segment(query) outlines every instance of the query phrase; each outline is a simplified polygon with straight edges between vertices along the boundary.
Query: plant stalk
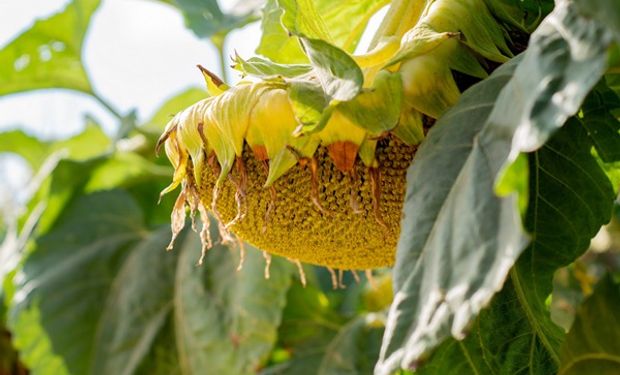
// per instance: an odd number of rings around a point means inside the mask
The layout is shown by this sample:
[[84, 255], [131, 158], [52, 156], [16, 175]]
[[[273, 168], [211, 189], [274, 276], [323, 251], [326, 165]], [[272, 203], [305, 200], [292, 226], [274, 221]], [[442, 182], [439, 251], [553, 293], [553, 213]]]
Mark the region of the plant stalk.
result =
[[92, 97], [104, 107], [114, 116], [117, 118], [122, 121], [124, 117], [124, 116], [107, 101], [101, 96], [97, 93], [91, 90], [90, 94]]

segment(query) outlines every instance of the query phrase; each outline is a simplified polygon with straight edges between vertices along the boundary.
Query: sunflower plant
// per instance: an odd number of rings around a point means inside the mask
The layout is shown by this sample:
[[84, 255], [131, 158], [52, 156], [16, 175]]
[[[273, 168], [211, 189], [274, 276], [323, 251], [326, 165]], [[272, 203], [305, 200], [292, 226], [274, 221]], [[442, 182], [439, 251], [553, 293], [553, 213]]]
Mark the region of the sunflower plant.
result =
[[[198, 64], [197, 81], [203, 85], [171, 98], [150, 120], [117, 110], [93, 89], [82, 59], [83, 39], [99, 0], [72, 0], [63, 11], [39, 21], [0, 50], [0, 95], [46, 88], [65, 88], [90, 96], [117, 118], [117, 135], [104, 134], [92, 117], [81, 134], [63, 141], [41, 141], [19, 130], [0, 133], [0, 151], [20, 154], [37, 174], [23, 208], [6, 212], [1, 253], [0, 374], [307, 374], [620, 374], [620, 263], [618, 191], [620, 183], [620, 4], [614, 0], [359, 0], [355, 1], [291, 0], [243, 1], [224, 12], [215, 1], [179, 0], [163, 1], [183, 15], [188, 28], [217, 47], [217, 59], [237, 72], [237, 80]], [[227, 34], [252, 22], [259, 22], [262, 34], [255, 56], [225, 55]], [[50, 45], [51, 59], [23, 60]]]

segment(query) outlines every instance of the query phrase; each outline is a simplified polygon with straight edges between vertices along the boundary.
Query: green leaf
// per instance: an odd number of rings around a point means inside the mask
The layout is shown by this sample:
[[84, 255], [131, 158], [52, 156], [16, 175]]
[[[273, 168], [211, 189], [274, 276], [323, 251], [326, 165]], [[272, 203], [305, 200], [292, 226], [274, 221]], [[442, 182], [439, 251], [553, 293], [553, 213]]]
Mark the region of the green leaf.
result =
[[[408, 192], [405, 203], [405, 214], [395, 270], [395, 293], [397, 297], [390, 311], [378, 371], [381, 375], [413, 363], [449, 336], [462, 338], [467, 325], [500, 287], [510, 268], [523, 248], [524, 238], [521, 232], [514, 197], [496, 199], [492, 186], [506, 158], [514, 159], [520, 152], [536, 149], [577, 110], [586, 94], [600, 78], [605, 68], [607, 47], [611, 39], [610, 33], [597, 22], [580, 15], [569, 2], [560, 2], [532, 36], [530, 46], [514, 68], [515, 62], [501, 68], [490, 78], [466, 92], [459, 103], [440, 119], [419, 151], [408, 175]], [[476, 270], [485, 269], [484, 275]]]
[[[385, 0], [337, 1], [324, 0], [314, 1], [313, 7], [308, 0], [301, 1], [289, 0], [280, 3], [280, 8], [275, 0], [268, 0], [263, 12], [262, 28], [263, 32], [260, 44], [256, 52], [278, 63], [302, 63], [307, 61], [296, 37], [289, 34], [280, 21], [284, 10], [289, 11], [291, 21], [283, 20], [291, 27], [311, 38], [321, 38], [350, 53], [354, 51], [361, 36], [371, 16], [389, 2]], [[330, 35], [324, 39], [321, 34]], [[319, 32], [312, 32], [317, 28]]]
[[236, 56], [234, 68], [235, 69], [243, 73], [265, 79], [276, 77], [281, 77], [292, 78], [309, 73], [312, 69], [311, 65], [303, 64], [281, 64], [275, 63], [269, 60], [258, 57], [253, 57], [247, 60], [242, 59], [240, 56]]
[[602, 81], [586, 98], [583, 104], [583, 123], [596, 149], [598, 154], [604, 162], [608, 162], [620, 161], [620, 122], [611, 112], [620, 109], [620, 97]]
[[138, 208], [129, 196], [121, 192], [91, 194], [75, 201], [65, 212], [64, 219], [57, 222], [54, 230], [37, 240], [37, 248], [28, 258], [19, 274], [15, 297], [10, 310], [10, 327], [15, 336], [15, 345], [19, 350], [25, 363], [33, 372], [38, 374], [89, 373], [90, 356], [94, 349], [97, 324], [102, 312], [102, 303], [106, 298], [118, 261], [126, 254], [125, 250], [143, 236], [143, 218]]
[[603, 24], [612, 31], [617, 42], [620, 42], [620, 6], [613, 0], [575, 0], [575, 3], [580, 13], [589, 18], [595, 19]]
[[607, 276], [600, 281], [594, 292], [578, 309], [575, 321], [569, 332], [560, 352], [561, 364], [559, 375], [604, 374], [610, 375], [620, 373], [620, 320], [618, 314], [620, 310], [620, 287], [612, 281], [611, 277]]
[[463, 338], [470, 322], [501, 287], [506, 276], [525, 244], [525, 236], [522, 230], [515, 195], [498, 198], [494, 192], [495, 177], [501, 168], [510, 143], [495, 136], [495, 128], [484, 125], [492, 109], [498, 93], [510, 79], [519, 59], [500, 67], [487, 79], [464, 93], [459, 103], [438, 120], [417, 152], [416, 157], [408, 173], [408, 185], [404, 205], [404, 217], [394, 273], [394, 286], [395, 298], [388, 317], [381, 355], [376, 370], [376, 374], [390, 374], [400, 368], [408, 368], [449, 336]]
[[[551, 134], [564, 124], [568, 118], [576, 113], [587, 94], [601, 78], [606, 68], [608, 48], [612, 40], [612, 33], [599, 20], [590, 18], [578, 11], [572, 2], [563, 0], [558, 2], [552, 13], [546, 18], [532, 35], [528, 47], [511, 81], [501, 92], [489, 120], [514, 135], [510, 156], [511, 160], [523, 151], [530, 152], [541, 147]], [[620, 8], [620, 3], [609, 1], [609, 10]]]
[[357, 124], [372, 133], [379, 134], [393, 129], [398, 124], [403, 100], [403, 95], [402, 80], [400, 74], [382, 71], [377, 74], [372, 88], [365, 89], [351, 101], [342, 103], [337, 107], [345, 116], [349, 118]]
[[229, 13], [224, 13], [219, 6], [217, 0], [169, 0], [168, 3], [178, 8], [184, 16], [186, 25], [189, 28], [200, 38], [212, 38], [214, 42], [218, 45], [223, 42], [224, 36], [234, 29], [239, 28], [249, 23], [258, 19], [257, 14], [258, 10], [263, 3], [260, 1], [238, 1]]
[[312, 0], [278, 0], [278, 5], [284, 11], [281, 20], [285, 28], [290, 32], [296, 35], [302, 35], [308, 38], [320, 39], [328, 43], [333, 42], [327, 27]]
[[550, 139], [544, 147], [530, 155], [530, 180], [531, 198], [526, 222], [527, 228], [535, 234], [532, 244], [521, 256], [510, 273], [510, 278], [488, 308], [483, 310], [472, 326], [468, 336], [462, 342], [451, 339], [440, 346], [427, 363], [423, 363], [418, 373], [423, 374], [473, 374], [478, 373], [511, 374], [524, 373], [544, 375], [557, 372], [558, 351], [563, 338], [563, 331], [551, 321], [546, 301], [552, 290], [552, 281], [555, 270], [571, 262], [583, 253], [589, 245], [589, 240], [609, 218], [614, 196], [608, 181], [589, 151], [591, 145], [581, 125], [573, 119]]
[[384, 317], [379, 314], [372, 313], [359, 316], [353, 320], [341, 329], [338, 334], [330, 343], [326, 349], [325, 354], [320, 364], [317, 374], [320, 375], [348, 374], [352, 375], [361, 374], [368, 374], [372, 373], [379, 351], [384, 328]]
[[283, 11], [278, 5], [277, 0], [268, 0], [262, 11], [262, 20], [261, 24], [262, 32], [260, 43], [256, 50], [256, 53], [264, 56], [275, 62], [285, 64], [294, 64], [307, 63], [308, 59], [304, 54], [298, 39], [288, 34], [281, 22]]
[[[93, 342], [92, 357], [85, 355], [89, 366], [76, 373], [105, 374], [133, 374], [149, 352], [157, 335], [162, 329], [173, 307], [172, 302], [174, 291], [172, 287], [175, 277], [175, 265], [179, 254], [163, 252], [172, 235], [167, 227], [148, 234], [144, 239], [127, 250], [119, 249], [121, 257], [126, 252], [122, 264], [112, 279], [105, 283], [103, 287], [108, 288], [104, 303], [100, 303], [101, 314], [96, 318], [96, 331], [89, 334], [82, 333], [80, 342]], [[59, 329], [50, 328], [48, 332], [52, 338], [58, 336]], [[87, 320], [80, 317], [77, 321], [83, 329]], [[89, 261], [98, 263], [102, 260], [95, 256]], [[71, 278], [79, 276], [72, 269]], [[65, 354], [64, 359], [69, 363], [69, 359]], [[69, 313], [73, 308], [69, 308], [65, 313]]]
[[[597, 23], [580, 16], [570, 4], [560, 3], [532, 36], [530, 48], [520, 59], [499, 69], [493, 76], [465, 93], [458, 105], [440, 119], [419, 151], [408, 177], [409, 185], [405, 205], [404, 228], [399, 245], [395, 274], [395, 291], [397, 298], [390, 311], [378, 372], [384, 374], [417, 361], [448, 336], [463, 338], [468, 325], [501, 286], [510, 268], [523, 248], [524, 240], [514, 196], [499, 199], [494, 196], [493, 185], [506, 159], [516, 157], [520, 151], [536, 149], [577, 110], [586, 94], [603, 73], [609, 34]], [[600, 216], [586, 215], [589, 224], [601, 226]], [[577, 45], [584, 46], [580, 51], [571, 51]], [[441, 177], [436, 174], [437, 169], [442, 171]], [[524, 97], [523, 92], [535, 93]]]
[[63, 157], [75, 160], [85, 160], [100, 155], [109, 150], [111, 142], [108, 136], [104, 133], [100, 127], [91, 120], [89, 120], [86, 125], [85, 129], [77, 135], [64, 140], [54, 141], [43, 141], [20, 130], [14, 130], [0, 133], [0, 152], [8, 152], [15, 153], [23, 157], [34, 171], [38, 170], [49, 156], [53, 153], [58, 152], [62, 153]]
[[485, 0], [485, 2], [495, 17], [507, 24], [529, 34], [534, 31], [540, 22], [554, 7], [554, 0]]
[[289, 98], [295, 116], [297, 120], [301, 125], [303, 133], [319, 131], [326, 125], [329, 118], [334, 107], [329, 107], [329, 102], [322, 88], [317, 82], [310, 80], [293, 79], [289, 83], [288, 88]]
[[321, 85], [325, 93], [331, 100], [340, 101], [347, 101], [353, 99], [361, 90], [363, 84], [364, 78], [361, 70], [352, 58], [344, 51], [320, 39], [313, 39], [302, 37], [301, 39], [306, 53]]
[[510, 274], [519, 299], [526, 313], [530, 325], [557, 364], [557, 351], [562, 335], [558, 327], [551, 322], [546, 300], [552, 291], [553, 274], [559, 268], [567, 265], [583, 254], [590, 244], [590, 239], [597, 233], [601, 226], [609, 221], [615, 196], [611, 184], [591, 154], [590, 150], [592, 146], [582, 125], [575, 119], [571, 119], [564, 127], [552, 137], [546, 145], [530, 156], [530, 201], [525, 224], [528, 231], [534, 235], [534, 241], [520, 258]]
[[292, 267], [282, 259], [273, 259], [270, 270], [270, 279], [265, 279], [264, 274], [265, 261], [259, 251], [251, 247], [247, 249], [245, 262], [242, 270], [235, 272], [239, 260], [221, 245], [209, 250], [206, 265], [197, 268], [197, 242], [193, 246], [185, 245], [179, 250], [181, 253], [176, 272], [174, 305], [175, 309], [175, 327], [181, 367], [183, 374], [203, 374], [206, 368], [213, 373], [225, 375], [250, 374], [266, 359], [277, 339], [277, 328], [280, 323], [285, 300], [286, 293], [290, 285]]
[[[201, 251], [197, 234], [179, 237], [177, 249], [170, 253], [164, 251], [171, 235], [169, 228], [148, 231], [145, 227], [145, 219], [135, 200], [125, 191], [113, 190], [78, 196], [65, 208], [48, 233], [38, 239], [19, 276], [14, 300], [10, 309], [11, 326], [16, 338], [15, 342], [27, 364], [34, 373], [131, 374], [148, 366], [144, 364], [155, 354], [162, 360], [176, 358], [182, 374], [203, 374], [206, 364], [220, 374], [249, 374], [264, 361], [274, 344], [292, 268], [282, 260], [274, 259], [269, 280], [264, 279], [264, 259], [255, 249], [248, 249], [244, 270], [235, 273], [239, 257], [223, 245], [216, 245], [208, 254], [205, 267], [195, 267]], [[158, 337], [165, 337], [172, 328], [174, 340], [165, 347], [157, 346]], [[214, 241], [220, 240], [213, 231]]]
[[427, 362], [418, 363], [421, 367], [416, 370], [415, 375], [432, 375], [436, 374], [449, 375], [490, 374], [515, 375], [519, 374], [542, 375], [553, 374], [557, 369], [555, 364], [528, 323], [511, 282], [510, 278], [505, 284], [503, 290], [495, 296], [490, 306], [482, 311], [477, 319], [472, 325], [470, 333], [465, 339], [460, 341], [451, 338], [438, 347]]
[[33, 26], [13, 40], [0, 51], [0, 96], [30, 90], [46, 88], [65, 88], [90, 93], [91, 87], [88, 77], [83, 66], [81, 55], [82, 51], [82, 44], [92, 15], [99, 5], [99, 0], [73, 0], [63, 11], [43, 20], [36, 21]]

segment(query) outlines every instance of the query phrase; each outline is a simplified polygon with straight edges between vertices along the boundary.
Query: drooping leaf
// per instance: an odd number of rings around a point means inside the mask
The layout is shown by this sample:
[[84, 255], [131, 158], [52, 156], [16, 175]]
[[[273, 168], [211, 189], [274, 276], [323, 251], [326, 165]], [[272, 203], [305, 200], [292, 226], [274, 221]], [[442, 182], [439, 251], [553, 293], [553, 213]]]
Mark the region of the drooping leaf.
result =
[[293, 79], [289, 82], [288, 87], [289, 98], [295, 116], [297, 120], [301, 125], [304, 133], [307, 133], [320, 130], [326, 125], [330, 115], [330, 111], [334, 109], [329, 107], [329, 101], [320, 85], [316, 81], [312, 80]]
[[592, 140], [596, 149], [598, 154], [605, 163], [620, 161], [620, 122], [612, 113], [620, 108], [620, 99], [617, 94], [603, 83], [599, 83], [591, 93], [586, 98], [583, 104], [583, 123], [588, 131], [588, 135]]
[[302, 41], [305, 51], [324, 91], [330, 100], [343, 101], [347, 101], [352, 99], [360, 92], [364, 80], [362, 71], [352, 58], [344, 51], [320, 39], [312, 39], [303, 37]]
[[[612, 32], [598, 21], [580, 13], [570, 0], [557, 1], [556, 7], [531, 36], [530, 43], [511, 81], [500, 94], [489, 121], [514, 133], [511, 149], [511, 158], [515, 157], [519, 152], [536, 150], [549, 138], [551, 134], [565, 123], [566, 119], [576, 113], [587, 94], [600, 79], [606, 68], [608, 48], [612, 41]], [[620, 7], [620, 3], [608, 0], [610, 12]]]
[[575, 321], [569, 332], [560, 352], [561, 365], [559, 375], [601, 374], [608, 375], [620, 373], [620, 319], [618, 313], [620, 309], [620, 286], [612, 281], [611, 277], [607, 276], [597, 284], [594, 292], [578, 309]]
[[32, 27], [20, 35], [4, 47], [0, 52], [0, 96], [30, 90], [46, 88], [65, 88], [89, 93], [91, 86], [83, 66], [81, 55], [82, 51], [82, 43], [92, 15], [99, 5], [99, 0], [74, 0], [66, 6], [64, 10], [46, 19], [36, 21]]
[[468, 324], [489, 301], [495, 292], [501, 288], [503, 281], [525, 244], [525, 236], [522, 230], [515, 195], [501, 198], [494, 195], [494, 179], [502, 165], [497, 156], [505, 152], [505, 141], [495, 139], [485, 131], [484, 125], [498, 93], [512, 76], [517, 60], [501, 67], [489, 78], [465, 92], [459, 103], [436, 123], [419, 149], [407, 176], [408, 187], [404, 205], [404, 217], [394, 273], [395, 298], [388, 316], [382, 351], [376, 370], [376, 374], [390, 374], [401, 367], [407, 368], [449, 336], [463, 338]]
[[466, 92], [457, 106], [440, 119], [419, 151], [408, 175], [408, 191], [405, 203], [405, 213], [395, 269], [395, 300], [388, 317], [382, 352], [377, 368], [377, 374], [387, 374], [400, 367], [406, 367], [415, 362], [448, 337], [463, 338], [468, 325], [502, 285], [509, 270], [524, 247], [524, 240], [514, 196], [495, 198], [493, 186], [505, 160], [516, 158], [520, 151], [536, 149], [577, 110], [588, 91], [600, 78], [605, 68], [606, 52], [611, 40], [610, 32], [599, 23], [580, 14], [570, 2], [561, 1], [532, 36], [529, 48], [519, 60], [513, 76], [514, 62], [501, 68], [490, 78]]
[[461, 342], [451, 339], [442, 345], [426, 364], [421, 367], [421, 374], [444, 373], [448, 374], [487, 373], [510, 374], [525, 373], [542, 375], [556, 372], [559, 363], [558, 352], [564, 335], [561, 329], [552, 322], [546, 302], [552, 291], [552, 278], [557, 269], [570, 263], [587, 249], [590, 239], [609, 218], [614, 196], [610, 184], [590, 152], [591, 144], [581, 124], [573, 118], [539, 150], [530, 155], [530, 201], [526, 221], [527, 229], [535, 234], [532, 244], [526, 250], [510, 272], [510, 280], [493, 300], [489, 308], [482, 311], [470, 330], [469, 336]]
[[398, 124], [403, 100], [402, 82], [400, 74], [395, 74], [382, 71], [377, 75], [371, 88], [365, 89], [351, 101], [341, 103], [338, 107], [341, 112], [361, 127], [363, 127], [372, 133], [377, 134], [391, 130]]
[[[361, 36], [371, 16], [389, 2], [385, 0], [365, 0], [352, 2], [323, 0], [315, 1], [312, 13], [306, 10], [309, 1], [302, 1], [288, 0], [279, 4], [274, 0], [268, 0], [263, 12], [262, 28], [263, 32], [260, 44], [256, 52], [278, 63], [302, 63], [307, 61], [300, 47], [299, 42], [296, 37], [289, 34], [280, 21], [284, 10], [290, 10], [291, 16], [299, 24], [318, 24], [322, 26], [298, 28], [298, 32], [305, 33], [308, 38], [320, 38], [322, 33], [327, 33], [332, 44], [350, 53], [354, 51]], [[317, 21], [317, 17], [312, 17], [313, 14], [318, 14], [321, 21]], [[318, 27], [322, 32], [311, 32]], [[289, 22], [288, 27], [295, 26]]]

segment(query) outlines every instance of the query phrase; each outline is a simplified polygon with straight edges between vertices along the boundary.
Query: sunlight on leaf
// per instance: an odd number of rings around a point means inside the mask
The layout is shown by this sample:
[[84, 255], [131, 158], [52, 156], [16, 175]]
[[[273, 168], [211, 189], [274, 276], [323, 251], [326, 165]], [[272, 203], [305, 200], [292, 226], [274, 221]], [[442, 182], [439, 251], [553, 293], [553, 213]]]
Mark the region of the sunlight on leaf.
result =
[[0, 96], [29, 90], [48, 88], [65, 88], [90, 93], [91, 86], [82, 63], [82, 43], [92, 15], [99, 5], [99, 0], [73, 0], [63, 11], [43, 20], [37, 21], [31, 28], [20, 35], [3, 48], [0, 52]]
[[[283, 21], [290, 27], [295, 27], [295, 31], [303, 34], [310, 38], [318, 38], [323, 34], [329, 34], [327, 41], [349, 53], [354, 51], [369, 20], [379, 9], [390, 2], [383, 0], [364, 0], [355, 2], [323, 0], [314, 2], [313, 11], [306, 10], [307, 1], [288, 0], [279, 3], [275, 0], [268, 0], [263, 12], [263, 17], [262, 27], [263, 33], [260, 44], [256, 52], [278, 63], [302, 63], [307, 61], [296, 37], [289, 35], [280, 20], [284, 10], [289, 10], [291, 14]], [[310, 17], [313, 13], [320, 15], [319, 19]]]

